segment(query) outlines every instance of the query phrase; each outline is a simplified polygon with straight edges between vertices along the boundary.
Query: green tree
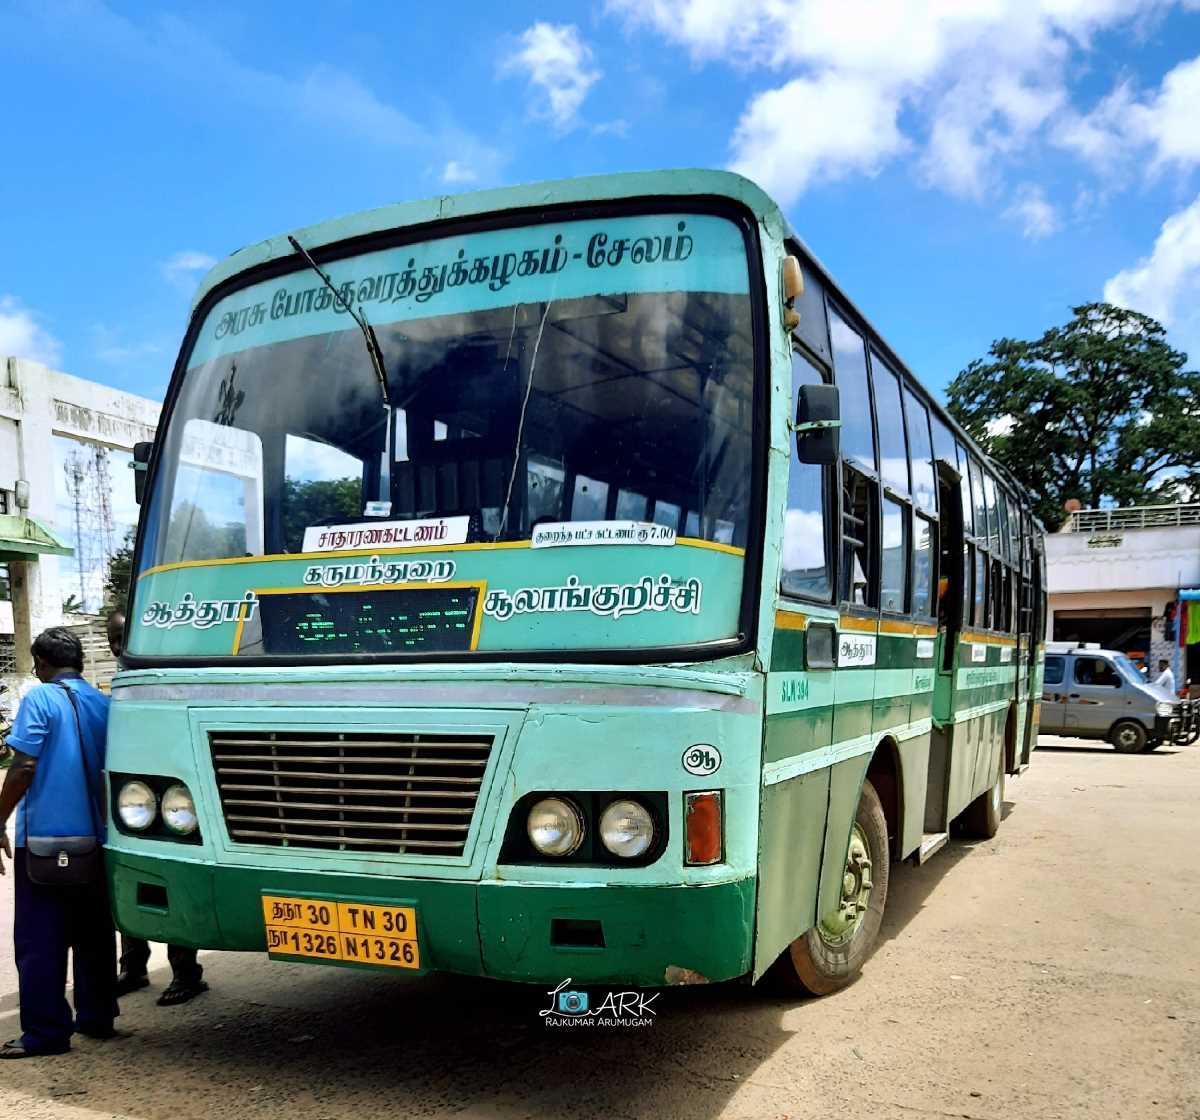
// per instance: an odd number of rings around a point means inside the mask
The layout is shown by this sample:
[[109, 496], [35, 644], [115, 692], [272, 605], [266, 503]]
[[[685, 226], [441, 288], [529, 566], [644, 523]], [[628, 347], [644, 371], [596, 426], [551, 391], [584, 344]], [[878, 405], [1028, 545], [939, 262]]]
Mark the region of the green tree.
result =
[[127, 529], [122, 545], [110, 556], [107, 567], [104, 586], [104, 599], [106, 612], [117, 608], [124, 609], [128, 596], [132, 572], [134, 543], [134, 529]]
[[1040, 518], [1052, 530], [1063, 521], [1063, 502], [1075, 497], [1086, 507], [1178, 501], [1200, 494], [1200, 372], [1185, 369], [1188, 356], [1167, 344], [1165, 328], [1148, 316], [1103, 302], [1075, 306], [1072, 319], [1031, 341], [1000, 339], [992, 344], [987, 359], [973, 360], [948, 387], [949, 412], [1033, 495]]
[[73, 594], [69, 594], [62, 604], [62, 610], [64, 614], [75, 614], [82, 613], [85, 604]]
[[283, 518], [286, 547], [291, 552], [301, 551], [305, 529], [310, 526], [361, 519], [363, 507], [361, 479], [356, 478], [303, 480], [286, 476], [283, 485]]
[[182, 501], [173, 508], [167, 528], [164, 555], [171, 558], [198, 560], [246, 556], [246, 539], [245, 524], [238, 522], [215, 524], [210, 521], [204, 509], [194, 502]]

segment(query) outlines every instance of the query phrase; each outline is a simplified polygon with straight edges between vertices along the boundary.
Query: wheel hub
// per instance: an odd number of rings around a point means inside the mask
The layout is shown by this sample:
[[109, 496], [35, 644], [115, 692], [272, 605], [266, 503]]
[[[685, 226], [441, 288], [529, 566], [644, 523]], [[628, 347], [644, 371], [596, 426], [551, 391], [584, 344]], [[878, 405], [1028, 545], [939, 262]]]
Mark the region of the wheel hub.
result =
[[871, 853], [864, 833], [856, 821], [851, 834], [838, 909], [831, 915], [821, 922], [818, 928], [822, 939], [830, 944], [843, 944], [853, 936], [869, 906], [871, 890], [873, 886]]

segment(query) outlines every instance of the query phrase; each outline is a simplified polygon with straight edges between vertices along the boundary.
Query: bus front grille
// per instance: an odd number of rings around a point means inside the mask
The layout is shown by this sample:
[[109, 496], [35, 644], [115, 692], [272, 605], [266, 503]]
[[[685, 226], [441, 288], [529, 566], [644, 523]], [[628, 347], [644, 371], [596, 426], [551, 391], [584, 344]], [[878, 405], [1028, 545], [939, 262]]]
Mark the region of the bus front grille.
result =
[[209, 731], [210, 749], [227, 830], [231, 841], [281, 847], [456, 857], [463, 854], [493, 741], [490, 735], [416, 734], [371, 731], [332, 733], [322, 731]]

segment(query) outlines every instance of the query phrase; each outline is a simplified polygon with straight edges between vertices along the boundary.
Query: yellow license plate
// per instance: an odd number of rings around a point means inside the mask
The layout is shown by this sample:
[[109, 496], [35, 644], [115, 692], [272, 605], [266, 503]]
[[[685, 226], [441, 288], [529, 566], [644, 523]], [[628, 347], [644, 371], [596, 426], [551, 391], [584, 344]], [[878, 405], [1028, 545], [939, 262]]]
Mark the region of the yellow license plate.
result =
[[381, 967], [418, 969], [420, 964], [415, 907], [264, 895], [262, 901], [268, 954], [273, 958], [299, 957], [316, 960], [355, 962]]

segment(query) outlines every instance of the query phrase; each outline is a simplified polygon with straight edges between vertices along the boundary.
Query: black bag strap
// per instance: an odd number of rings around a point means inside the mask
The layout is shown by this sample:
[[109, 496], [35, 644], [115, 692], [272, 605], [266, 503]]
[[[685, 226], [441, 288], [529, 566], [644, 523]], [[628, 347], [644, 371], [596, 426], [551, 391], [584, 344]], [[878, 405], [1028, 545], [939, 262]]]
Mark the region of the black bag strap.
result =
[[85, 790], [95, 835], [98, 841], [103, 837], [103, 814], [98, 812], [93, 793], [93, 776], [78, 706], [72, 689], [60, 681], [55, 681], [54, 684], [66, 694], [74, 716], [80, 748], [80, 754], [85, 776]]

